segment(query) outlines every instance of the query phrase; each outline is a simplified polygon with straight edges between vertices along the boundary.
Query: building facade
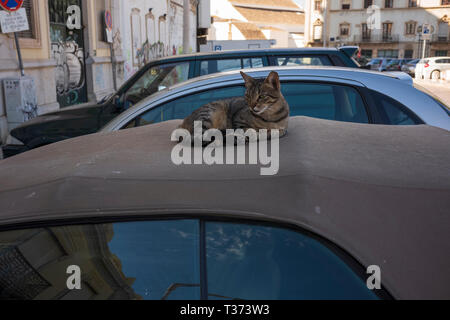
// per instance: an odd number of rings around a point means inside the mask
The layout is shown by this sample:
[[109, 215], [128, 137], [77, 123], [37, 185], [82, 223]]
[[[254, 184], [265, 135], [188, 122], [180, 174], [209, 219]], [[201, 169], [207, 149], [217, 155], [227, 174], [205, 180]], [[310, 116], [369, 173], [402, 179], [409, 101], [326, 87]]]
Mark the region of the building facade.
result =
[[[375, 57], [421, 58], [424, 52], [426, 56], [445, 56], [450, 54], [449, 28], [450, 16], [450, 0], [307, 0], [305, 4], [306, 20], [305, 38], [309, 46], [326, 46], [359, 45], [363, 56], [370, 58]], [[422, 30], [423, 25], [429, 26], [431, 36], [424, 41]]]
[[[19, 33], [19, 42], [23, 59], [25, 75], [33, 80], [35, 88], [35, 105], [31, 105], [33, 116], [57, 110], [64, 107], [97, 101], [114, 91], [114, 85], [118, 86], [123, 80], [123, 59], [120, 54], [120, 14], [123, 1], [117, 0], [24, 0], [23, 6], [26, 10], [29, 22], [30, 30]], [[11, 115], [7, 111], [8, 100], [5, 95], [4, 79], [19, 79], [21, 75], [13, 34], [0, 33], [0, 143], [11, 143], [9, 132], [21, 122], [16, 119], [11, 119]], [[104, 35], [106, 9], [112, 13], [112, 19], [113, 51]], [[114, 58], [114, 71], [111, 55], [112, 51]], [[29, 119], [24, 113], [24, 121]]]
[[288, 0], [271, 1], [269, 0], [211, 0], [211, 14], [214, 22], [208, 34], [208, 40], [276, 40], [276, 44], [272, 47], [304, 47], [304, 12], [295, 2]]
[[125, 78], [129, 78], [133, 74], [142, 66], [153, 59], [168, 56], [185, 53], [197, 52], [197, 16], [198, 6], [206, 0], [128, 0], [124, 2], [124, 6], [121, 17], [123, 28], [123, 34], [128, 35], [123, 40], [123, 52], [125, 59]]
[[[15, 79], [22, 79], [13, 34], [4, 34], [0, 32], [0, 145], [15, 143], [9, 132], [22, 123], [39, 115], [70, 106], [96, 102], [116, 91], [118, 87], [141, 67], [153, 59], [166, 56], [197, 51], [198, 21], [197, 11], [203, 11], [202, 22], [205, 26], [199, 31], [207, 31], [210, 25], [209, 0], [24, 0], [23, 6], [26, 10], [31, 30], [18, 33], [26, 77], [34, 82], [35, 90], [27, 90], [34, 94], [26, 108], [13, 115], [10, 108], [19, 109], [23, 107], [13, 107], [5, 95], [4, 80]], [[106, 12], [111, 13], [112, 29], [107, 33]]]

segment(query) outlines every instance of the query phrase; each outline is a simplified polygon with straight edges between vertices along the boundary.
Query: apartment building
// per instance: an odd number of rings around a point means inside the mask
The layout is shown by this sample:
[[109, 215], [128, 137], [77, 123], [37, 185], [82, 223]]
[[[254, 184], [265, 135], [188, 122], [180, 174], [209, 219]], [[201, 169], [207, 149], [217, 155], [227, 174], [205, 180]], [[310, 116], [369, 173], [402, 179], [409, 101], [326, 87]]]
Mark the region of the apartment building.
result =
[[[359, 45], [362, 49], [361, 54], [367, 57], [381, 57], [420, 58], [424, 51], [425, 43], [425, 56], [446, 56], [450, 54], [449, 26], [450, 18], [450, 0], [306, 0], [305, 7], [306, 20], [305, 35], [307, 46], [326, 46]], [[429, 27], [431, 35], [424, 40], [421, 29], [425, 25]]]
[[280, 0], [276, 1], [268, 0], [211, 0], [211, 14], [214, 22], [208, 33], [208, 40], [276, 40], [276, 44], [272, 47], [304, 47], [304, 25], [305, 23], [303, 10], [292, 0]]

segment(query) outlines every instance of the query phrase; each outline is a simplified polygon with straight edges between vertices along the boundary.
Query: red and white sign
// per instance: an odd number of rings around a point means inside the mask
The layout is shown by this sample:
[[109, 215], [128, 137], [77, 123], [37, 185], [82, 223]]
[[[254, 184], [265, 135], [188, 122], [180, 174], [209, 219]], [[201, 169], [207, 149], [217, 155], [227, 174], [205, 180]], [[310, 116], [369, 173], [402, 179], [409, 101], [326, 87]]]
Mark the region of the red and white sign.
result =
[[10, 33], [24, 31], [29, 30], [28, 17], [27, 19], [26, 11], [23, 7], [17, 11], [10, 12], [4, 11], [0, 11], [0, 21], [1, 29], [2, 33]]
[[23, 3], [24, 0], [0, 0], [0, 6], [5, 10], [11, 12], [17, 11], [22, 7]]

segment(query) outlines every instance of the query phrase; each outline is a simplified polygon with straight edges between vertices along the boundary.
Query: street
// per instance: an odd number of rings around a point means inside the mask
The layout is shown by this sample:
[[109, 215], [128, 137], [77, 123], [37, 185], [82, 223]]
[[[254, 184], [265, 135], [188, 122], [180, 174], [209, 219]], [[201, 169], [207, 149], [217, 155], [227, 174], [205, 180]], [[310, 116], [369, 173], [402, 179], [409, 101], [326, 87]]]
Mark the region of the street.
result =
[[450, 106], [450, 83], [444, 83], [432, 82], [428, 80], [415, 80], [414, 82], [428, 90], [439, 98], [448, 106]]

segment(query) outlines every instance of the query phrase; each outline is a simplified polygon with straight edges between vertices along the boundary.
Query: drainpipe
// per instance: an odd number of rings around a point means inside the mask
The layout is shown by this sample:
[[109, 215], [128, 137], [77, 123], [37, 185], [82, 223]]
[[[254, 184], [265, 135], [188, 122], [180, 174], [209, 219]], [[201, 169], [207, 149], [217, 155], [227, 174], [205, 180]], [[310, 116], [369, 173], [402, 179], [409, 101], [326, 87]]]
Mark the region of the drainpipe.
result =
[[183, 53], [189, 53], [190, 45], [189, 41], [190, 29], [190, 0], [183, 0], [183, 26], [184, 24], [183, 31]]

